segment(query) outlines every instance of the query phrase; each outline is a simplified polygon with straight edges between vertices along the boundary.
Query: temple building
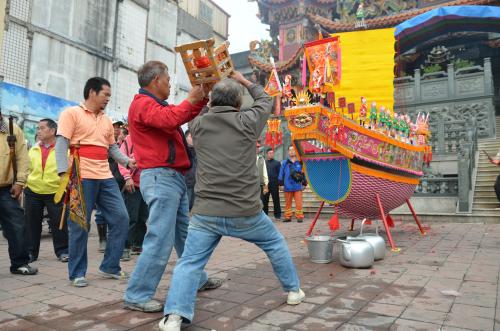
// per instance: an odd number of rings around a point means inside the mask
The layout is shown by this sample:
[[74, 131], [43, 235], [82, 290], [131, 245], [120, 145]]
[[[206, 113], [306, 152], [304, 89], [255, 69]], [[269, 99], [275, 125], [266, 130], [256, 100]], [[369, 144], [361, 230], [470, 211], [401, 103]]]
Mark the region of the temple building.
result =
[[[500, 126], [500, 29], [475, 29], [480, 25], [487, 25], [492, 22], [485, 18], [480, 21], [468, 22], [430, 20], [428, 26], [414, 39], [396, 40], [394, 50], [394, 112], [415, 116], [419, 112], [430, 112], [434, 160], [416, 192], [418, 197], [433, 196], [432, 200], [423, 200], [422, 205], [431, 217], [440, 214], [463, 214], [467, 221], [471, 215], [494, 218], [500, 216], [500, 206], [491, 187], [498, 171], [487, 166], [485, 156], [478, 151], [484, 149], [495, 154], [500, 148], [500, 141], [497, 137]], [[252, 41], [249, 53], [240, 53], [237, 67], [253, 73], [260, 82], [265, 84], [273, 68], [269, 57], [274, 58], [278, 75], [283, 78], [287, 74], [292, 75], [292, 85], [302, 89], [302, 61], [304, 56], [303, 43], [318, 39], [319, 33], [325, 37], [338, 33], [391, 28], [417, 16], [438, 8], [452, 6], [500, 6], [500, 0], [457, 0], [453, 1], [433, 0], [392, 0], [388, 1], [368, 0], [257, 0], [261, 22], [270, 26], [271, 40]], [[283, 157], [290, 140], [286, 123], [282, 120], [283, 145], [276, 148], [278, 158]], [[275, 111], [275, 117], [281, 118], [279, 105]], [[248, 63], [240, 58], [247, 57]]]
[[[303, 53], [302, 46], [304, 42], [317, 39], [319, 30], [326, 36], [331, 33], [347, 32], [365, 29], [380, 29], [394, 26], [416, 16], [441, 6], [481, 5], [500, 6], [499, 0], [460, 0], [450, 1], [434, 0], [406, 1], [346, 0], [342, 1], [332, 0], [258, 0], [259, 16], [262, 22], [270, 25], [271, 41], [256, 41], [250, 45], [250, 54], [248, 58], [250, 65], [260, 73], [263, 80], [273, 68], [268, 58], [272, 55], [277, 61], [277, 74], [291, 73], [297, 83], [300, 78], [300, 66]], [[399, 55], [398, 62], [397, 76], [413, 75], [415, 69], [420, 69], [424, 72], [446, 70], [449, 63], [454, 63], [461, 67], [469, 65], [483, 65], [484, 58], [491, 58], [491, 71], [498, 74], [493, 76], [494, 82], [496, 114], [500, 115], [500, 33], [483, 33], [464, 30], [444, 35], [438, 35], [419, 44]], [[364, 26], [358, 24], [360, 3], [363, 7]]]

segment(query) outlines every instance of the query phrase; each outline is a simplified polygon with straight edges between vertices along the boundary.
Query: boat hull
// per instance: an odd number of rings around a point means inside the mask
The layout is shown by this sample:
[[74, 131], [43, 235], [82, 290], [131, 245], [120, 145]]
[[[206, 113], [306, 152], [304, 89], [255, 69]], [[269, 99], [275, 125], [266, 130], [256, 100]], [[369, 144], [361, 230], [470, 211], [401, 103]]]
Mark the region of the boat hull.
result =
[[379, 195], [385, 214], [404, 204], [413, 194], [419, 179], [392, 174], [362, 166], [354, 163], [346, 157], [339, 156], [332, 158], [324, 158], [304, 159], [304, 167], [311, 188], [320, 199], [336, 205], [336, 209], [341, 217], [355, 219], [372, 218], [377, 219], [382, 217], [377, 202], [377, 195]]

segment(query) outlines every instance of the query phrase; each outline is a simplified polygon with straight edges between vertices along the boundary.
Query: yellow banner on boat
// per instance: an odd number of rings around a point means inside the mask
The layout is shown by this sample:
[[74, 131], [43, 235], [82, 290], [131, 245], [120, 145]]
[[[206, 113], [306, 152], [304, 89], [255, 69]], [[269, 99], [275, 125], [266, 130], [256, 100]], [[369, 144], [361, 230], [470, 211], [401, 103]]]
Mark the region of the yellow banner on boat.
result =
[[368, 110], [373, 100], [377, 103], [377, 110], [382, 106], [393, 111], [394, 95], [393, 97], [394, 89], [393, 83], [394, 75], [394, 60], [395, 52], [394, 47], [395, 43], [394, 32], [395, 28], [386, 28], [388, 29], [366, 30], [332, 34], [331, 37], [339, 37], [340, 44], [342, 69], [340, 85], [334, 87], [336, 98], [342, 97], [346, 97], [347, 103], [355, 103], [355, 112], [359, 113], [361, 102], [361, 97], [365, 97], [367, 101]]

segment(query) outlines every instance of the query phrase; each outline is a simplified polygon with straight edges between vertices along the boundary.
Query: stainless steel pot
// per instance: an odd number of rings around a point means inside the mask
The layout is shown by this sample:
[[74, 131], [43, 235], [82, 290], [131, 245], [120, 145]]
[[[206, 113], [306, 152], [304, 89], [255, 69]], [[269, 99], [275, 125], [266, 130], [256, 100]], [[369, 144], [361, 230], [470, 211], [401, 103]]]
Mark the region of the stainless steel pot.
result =
[[374, 260], [380, 260], [384, 258], [386, 253], [386, 245], [385, 241], [382, 236], [379, 235], [379, 224], [377, 219], [376, 224], [376, 234], [371, 233], [367, 233], [363, 234], [363, 227], [366, 220], [367, 219], [363, 219], [361, 226], [360, 233], [356, 238], [364, 239], [370, 244], [371, 244], [374, 250]]
[[353, 237], [347, 237], [346, 240], [337, 239], [338, 242], [340, 242], [339, 261], [341, 265], [351, 268], [368, 268], [372, 266], [374, 262], [374, 251], [372, 245], [365, 240], [361, 238]]

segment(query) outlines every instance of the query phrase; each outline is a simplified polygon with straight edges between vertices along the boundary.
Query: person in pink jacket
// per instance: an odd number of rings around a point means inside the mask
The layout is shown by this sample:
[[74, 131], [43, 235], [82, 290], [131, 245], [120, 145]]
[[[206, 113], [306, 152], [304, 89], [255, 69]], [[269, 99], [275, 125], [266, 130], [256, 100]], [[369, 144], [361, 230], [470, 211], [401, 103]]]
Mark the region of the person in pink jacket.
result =
[[[122, 257], [122, 260], [130, 260], [130, 254], [136, 255], [141, 253], [142, 249], [142, 244], [146, 231], [146, 224], [149, 214], [148, 207], [142, 196], [139, 188], [140, 186], [140, 170], [138, 169], [130, 170], [120, 165], [119, 170], [124, 178], [125, 182], [123, 189], [123, 195], [125, 203], [130, 219], [128, 237]], [[120, 147], [121, 152], [129, 157], [133, 157], [134, 146], [130, 135], [127, 135]]]

